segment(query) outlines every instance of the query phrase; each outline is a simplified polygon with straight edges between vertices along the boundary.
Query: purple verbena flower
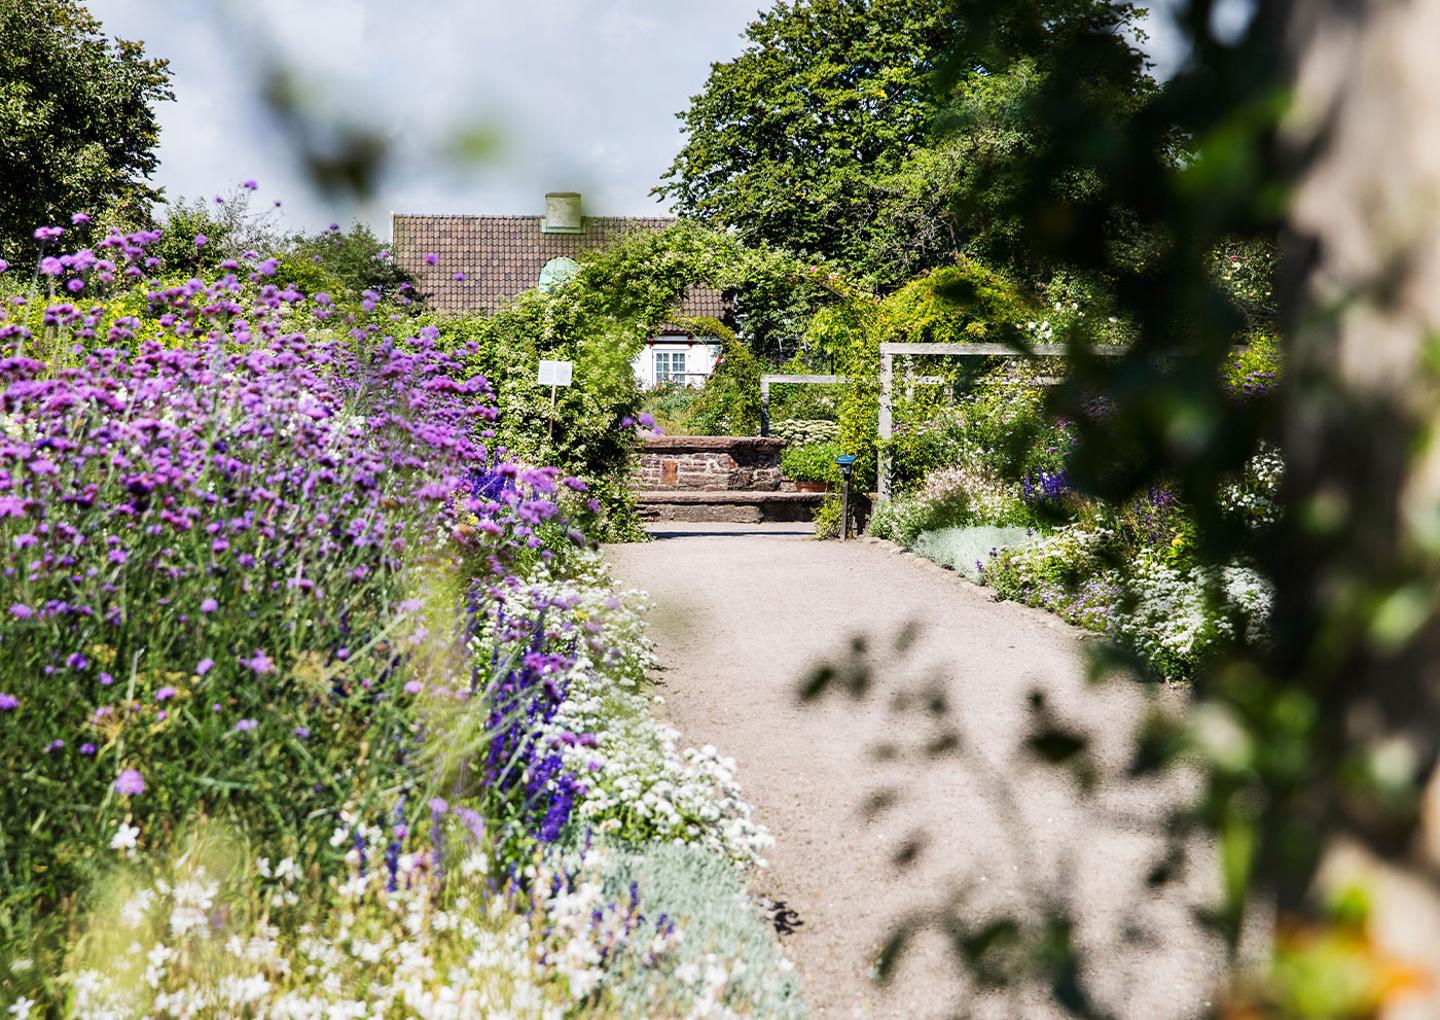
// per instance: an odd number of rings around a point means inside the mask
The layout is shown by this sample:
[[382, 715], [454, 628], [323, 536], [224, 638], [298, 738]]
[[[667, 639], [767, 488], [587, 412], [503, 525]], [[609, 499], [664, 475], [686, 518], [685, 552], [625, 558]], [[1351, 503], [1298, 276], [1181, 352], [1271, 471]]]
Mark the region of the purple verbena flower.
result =
[[273, 660], [262, 650], [257, 649], [253, 657], [239, 660], [241, 664], [258, 674], [265, 674], [273, 671], [275, 667]]

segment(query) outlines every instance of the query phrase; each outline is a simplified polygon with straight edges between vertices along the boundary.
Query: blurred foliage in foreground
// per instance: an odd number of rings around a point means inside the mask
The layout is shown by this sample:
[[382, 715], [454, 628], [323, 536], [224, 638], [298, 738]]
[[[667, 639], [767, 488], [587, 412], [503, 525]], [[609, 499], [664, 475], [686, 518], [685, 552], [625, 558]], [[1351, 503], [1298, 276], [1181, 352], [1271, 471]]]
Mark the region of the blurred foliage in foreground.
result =
[[[1053, 127], [1050, 144], [1006, 165], [1004, 212], [1033, 258], [1107, 276], [1119, 315], [1134, 324], [1130, 353], [1109, 360], [1084, 356], [1094, 331], [1076, 322], [1062, 338], [1075, 344], [1071, 377], [1050, 402], [1077, 435], [1066, 469], [1082, 492], [1120, 504], [1159, 483], [1173, 485], [1194, 516], [1193, 556], [1217, 568], [1241, 558], [1255, 562], [1277, 587], [1272, 641], [1250, 645], [1238, 636], [1202, 669], [1183, 717], [1157, 715], [1137, 736], [1130, 774], [1150, 776], [1186, 763], [1202, 779], [1197, 795], [1167, 821], [1167, 847], [1150, 880], [1165, 887], [1205, 861], [1219, 867], [1220, 894], [1206, 920], [1230, 951], [1232, 990], [1217, 996], [1211, 1015], [1250, 1019], [1434, 1016], [1440, 894], [1432, 801], [1437, 740], [1435, 582], [1440, 570], [1433, 441], [1434, 223], [1397, 233], [1392, 224], [1424, 217], [1437, 180], [1430, 163], [1374, 160], [1377, 123], [1399, 138], [1436, 130], [1429, 93], [1397, 97], [1384, 86], [1398, 64], [1429, 75], [1398, 41], [1422, 29], [1432, 14], [1329, 3], [1262, 4], [1242, 39], [1224, 41], [1212, 30], [1213, 3], [1197, 0], [1177, 10], [1191, 54], [1176, 76], [1142, 103], [1122, 109], [1087, 86], [1092, 77], [1139, 60], [1126, 32], [1131, 6], [1098, 4], [1083, 23], [1066, 22], [1050, 0], [958, 4], [961, 24], [950, 47], [951, 74], [1005, 77], [1045, 52], [1049, 74], [1023, 97], [1024, 117]], [[1113, 1016], [1085, 976], [1098, 962], [1074, 939], [1072, 919], [1057, 894], [1034, 913], [979, 920], [943, 907], [914, 924], [945, 924], [961, 968], [982, 987], [1041, 985], [1070, 1016]], [[1267, 326], [1265, 279], [1236, 281], [1213, 269], [1215, 251], [1279, 236], [1282, 243], [1279, 333], [1287, 367], [1280, 387], [1238, 404], [1226, 398], [1235, 333]], [[1287, 464], [1279, 519], [1262, 539], [1223, 512], [1224, 483], [1271, 442]], [[1070, 729], [1037, 699], [1031, 751], [1090, 785], [1099, 774], [1090, 735]], [[813, 696], [836, 684], [864, 694], [869, 673], [853, 664], [820, 672], [807, 688]], [[1055, 186], [1071, 166], [1084, 165], [1095, 187], [1076, 191]], [[880, 963], [886, 974], [914, 931], [903, 928]], [[1145, 259], [1115, 259], [1125, 240], [1144, 239]], [[1238, 284], [1257, 300], [1237, 306], [1221, 290]]]

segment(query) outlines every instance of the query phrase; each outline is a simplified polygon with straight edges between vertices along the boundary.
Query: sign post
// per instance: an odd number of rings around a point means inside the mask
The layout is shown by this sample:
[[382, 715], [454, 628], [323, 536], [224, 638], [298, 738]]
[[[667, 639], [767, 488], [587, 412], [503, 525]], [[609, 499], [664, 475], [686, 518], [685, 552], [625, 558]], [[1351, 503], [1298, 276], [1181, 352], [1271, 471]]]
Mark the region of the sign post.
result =
[[852, 465], [856, 459], [855, 455], [844, 454], [836, 457], [836, 462], [841, 469], [843, 478], [842, 501], [842, 527], [841, 542], [848, 540], [848, 535], [850, 519], [848, 506], [849, 502], [849, 493]]
[[553, 429], [558, 386], [572, 386], [573, 372], [573, 363], [568, 361], [542, 359], [539, 363], [538, 383], [551, 386], [551, 396], [549, 430], [549, 439], [553, 442]]

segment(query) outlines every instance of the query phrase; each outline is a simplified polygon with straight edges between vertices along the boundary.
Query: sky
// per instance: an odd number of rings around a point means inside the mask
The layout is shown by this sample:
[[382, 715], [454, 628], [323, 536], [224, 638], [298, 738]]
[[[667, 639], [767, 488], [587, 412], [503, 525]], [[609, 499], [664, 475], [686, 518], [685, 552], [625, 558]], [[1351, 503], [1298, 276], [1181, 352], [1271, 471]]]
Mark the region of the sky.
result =
[[[147, 53], [171, 60], [176, 101], [160, 105], [160, 168], [154, 178], [172, 200], [228, 193], [246, 179], [259, 181], [258, 204], [282, 200], [283, 225], [309, 230], [360, 220], [388, 239], [390, 212], [539, 214], [545, 191], [581, 191], [587, 215], [652, 215], [666, 211], [650, 193], [684, 141], [676, 115], [703, 86], [711, 64], [739, 54], [744, 28], [770, 0], [238, 0], [86, 0], [110, 35], [145, 41]], [[395, 156], [371, 199], [360, 203], [314, 192], [286, 136], [260, 97], [261, 68], [278, 61], [304, 72], [305, 95], [322, 97], [328, 111], [381, 131]], [[1147, 48], [1162, 74], [1176, 63], [1175, 32], [1159, 10], [1150, 20]], [[491, 138], [480, 158], [446, 157], [458, 137]]]

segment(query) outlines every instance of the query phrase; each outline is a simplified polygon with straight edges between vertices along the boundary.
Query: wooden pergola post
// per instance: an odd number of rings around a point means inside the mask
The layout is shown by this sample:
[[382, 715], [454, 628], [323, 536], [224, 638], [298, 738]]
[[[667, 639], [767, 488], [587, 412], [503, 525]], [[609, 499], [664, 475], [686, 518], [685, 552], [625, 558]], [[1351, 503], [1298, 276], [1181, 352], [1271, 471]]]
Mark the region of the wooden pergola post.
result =
[[877, 491], [880, 503], [888, 501], [891, 495], [891, 454], [889, 444], [893, 430], [892, 408], [894, 355], [888, 348], [895, 345], [881, 344], [880, 389], [878, 411], [878, 433], [880, 444], [878, 454], [877, 477]]

